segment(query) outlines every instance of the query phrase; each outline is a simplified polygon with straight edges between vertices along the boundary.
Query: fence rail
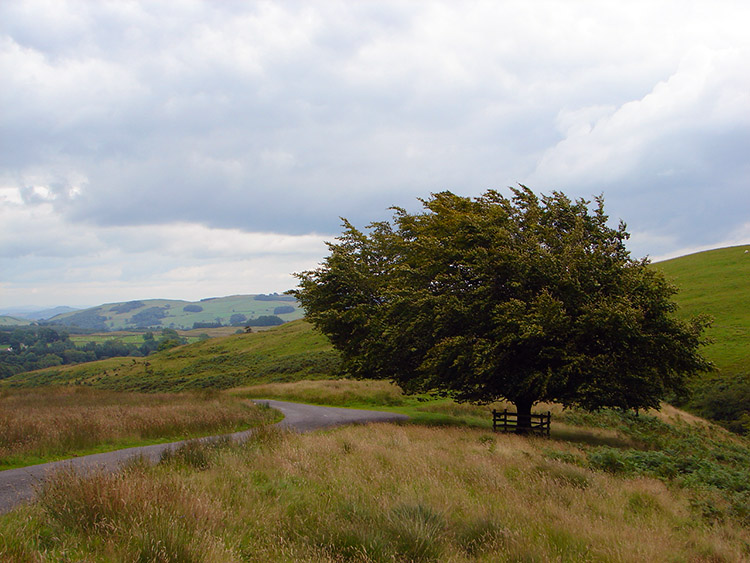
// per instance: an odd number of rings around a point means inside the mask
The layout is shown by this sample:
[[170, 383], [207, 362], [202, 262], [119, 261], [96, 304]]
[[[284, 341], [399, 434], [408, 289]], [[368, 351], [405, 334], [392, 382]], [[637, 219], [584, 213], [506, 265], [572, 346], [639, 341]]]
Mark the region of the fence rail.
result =
[[520, 424], [521, 427], [528, 428], [530, 433], [536, 433], [550, 437], [551, 415], [550, 410], [545, 414], [540, 414], [520, 415], [515, 412], [508, 412], [507, 409], [501, 412], [493, 409], [493, 430], [503, 432], [517, 432]]

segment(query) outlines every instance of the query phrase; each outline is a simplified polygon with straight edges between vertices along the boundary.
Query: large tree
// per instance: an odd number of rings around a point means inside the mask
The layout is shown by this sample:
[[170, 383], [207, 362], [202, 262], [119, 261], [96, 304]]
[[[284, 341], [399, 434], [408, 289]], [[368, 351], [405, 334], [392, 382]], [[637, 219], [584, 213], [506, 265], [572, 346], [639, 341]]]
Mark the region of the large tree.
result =
[[602, 199], [573, 201], [560, 192], [540, 197], [522, 185], [508, 198], [493, 190], [473, 200], [443, 191], [422, 202], [424, 210], [416, 215], [395, 207], [393, 220], [374, 223], [364, 233], [344, 219], [344, 230], [320, 268], [296, 274], [301, 283], [294, 293], [310, 319], [341, 351], [345, 368], [353, 377], [392, 379], [408, 392], [440, 390], [460, 400], [483, 402], [505, 399], [515, 404], [520, 415], [529, 414], [534, 403], [545, 400], [592, 409], [607, 407], [630, 409], [657, 407], [666, 394], [683, 391], [688, 376], [711, 367], [699, 353], [705, 318], [682, 322], [673, 315], [675, 288], [644, 259], [634, 261], [624, 245], [629, 235], [623, 222], [616, 229], [608, 226]]

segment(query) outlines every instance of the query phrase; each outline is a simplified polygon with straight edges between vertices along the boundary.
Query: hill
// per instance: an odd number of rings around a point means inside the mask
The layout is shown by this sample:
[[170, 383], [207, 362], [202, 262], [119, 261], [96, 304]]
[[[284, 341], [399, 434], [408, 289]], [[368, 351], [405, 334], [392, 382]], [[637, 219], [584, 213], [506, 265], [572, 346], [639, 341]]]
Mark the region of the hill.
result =
[[714, 342], [705, 349], [706, 355], [720, 371], [727, 373], [747, 371], [750, 364], [750, 245], [745, 245], [702, 252], [653, 264], [681, 289], [675, 298], [680, 306], [678, 314], [687, 317], [703, 313], [710, 315], [715, 319], [713, 325], [707, 334]]
[[16, 317], [33, 321], [46, 320], [58, 315], [74, 312], [80, 310], [75, 308], [66, 306], [58, 306], [53, 308], [37, 309], [25, 309], [27, 308], [19, 309], [17, 313], [10, 309], [5, 311], [6, 313]]
[[19, 326], [26, 326], [30, 324], [29, 320], [6, 315], [0, 315], [0, 327]]
[[[160, 329], [164, 328], [181, 329], [192, 329], [196, 323], [203, 326], [214, 324], [241, 326], [245, 324], [256, 325], [286, 322], [302, 318], [303, 313], [294, 299], [288, 296], [275, 294], [260, 295], [240, 295], [204, 299], [196, 302], [162, 299], [140, 300], [107, 304], [83, 310], [69, 312], [52, 317], [47, 321], [53, 325], [74, 326], [97, 330]], [[270, 318], [278, 317], [280, 321]]]
[[299, 320], [271, 329], [253, 333], [214, 338], [182, 346], [140, 358], [116, 358], [68, 366], [61, 366], [17, 374], [2, 380], [1, 385], [11, 387], [28, 387], [73, 384], [116, 390], [143, 391], [180, 391], [193, 389], [214, 388], [222, 389], [255, 383], [280, 382], [311, 378], [332, 377], [338, 369], [338, 355], [333, 350], [328, 340], [307, 322]]

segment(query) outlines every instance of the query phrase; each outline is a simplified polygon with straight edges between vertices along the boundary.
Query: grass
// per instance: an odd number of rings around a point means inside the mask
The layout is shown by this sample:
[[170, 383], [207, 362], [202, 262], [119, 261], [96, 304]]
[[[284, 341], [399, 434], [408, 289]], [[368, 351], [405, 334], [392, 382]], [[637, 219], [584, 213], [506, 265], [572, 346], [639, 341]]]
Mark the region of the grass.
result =
[[728, 372], [746, 371], [750, 361], [750, 309], [747, 305], [750, 301], [750, 251], [750, 245], [708, 251], [653, 264], [680, 288], [675, 300], [680, 304], [679, 315], [686, 317], [704, 313], [714, 317], [714, 323], [707, 333], [714, 342], [706, 348], [705, 354], [720, 370]]
[[[245, 444], [193, 444], [164, 458], [157, 467], [135, 461], [122, 474], [60, 474], [40, 490], [39, 500], [0, 519], [0, 555], [7, 561], [468, 561], [741, 561], [750, 558], [750, 528], [743, 516], [720, 504], [705, 490], [667, 477], [610, 470], [596, 466], [596, 448], [560, 440], [499, 435], [475, 428], [441, 428], [413, 425], [379, 425], [372, 427], [355, 426], [302, 436], [266, 429]], [[628, 419], [609, 420], [607, 415], [597, 423], [644, 430]], [[705, 509], [717, 505], [718, 515]]]
[[178, 347], [143, 358], [113, 358], [90, 363], [59, 367], [18, 374], [1, 381], [0, 386], [14, 388], [73, 384], [120, 391], [164, 392], [203, 389], [222, 389], [255, 383], [290, 381], [309, 378], [332, 377], [338, 370], [339, 358], [327, 339], [304, 321], [295, 321], [270, 330], [215, 338]]
[[486, 428], [491, 427], [491, 417], [490, 412], [492, 408], [505, 408], [505, 402], [482, 406], [456, 403], [450, 399], [427, 395], [404, 395], [396, 385], [386, 381], [337, 379], [335, 380], [311, 380], [294, 382], [262, 384], [228, 390], [230, 394], [247, 398], [272, 399], [351, 408], [383, 410], [405, 414], [409, 416], [412, 423], [432, 425], [460, 425]]
[[122, 393], [78, 387], [62, 388], [48, 388], [31, 391], [19, 390], [0, 392], [0, 470], [128, 447], [179, 440], [201, 436], [234, 432], [271, 421], [274, 417], [266, 411], [232, 397], [215, 392], [171, 394]]

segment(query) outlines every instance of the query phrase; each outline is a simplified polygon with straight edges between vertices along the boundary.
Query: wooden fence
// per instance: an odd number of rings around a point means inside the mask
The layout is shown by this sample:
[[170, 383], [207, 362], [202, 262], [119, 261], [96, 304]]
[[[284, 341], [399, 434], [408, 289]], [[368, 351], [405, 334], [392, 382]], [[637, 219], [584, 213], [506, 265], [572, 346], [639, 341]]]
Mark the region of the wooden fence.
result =
[[549, 436], [550, 434], [551, 416], [551, 412], [544, 414], [540, 414], [520, 415], [515, 412], [508, 412], [507, 409], [501, 412], [497, 411], [493, 409], [493, 430], [504, 432], [516, 432], [519, 425], [519, 419], [521, 423], [527, 422], [522, 425], [530, 428], [529, 432]]

